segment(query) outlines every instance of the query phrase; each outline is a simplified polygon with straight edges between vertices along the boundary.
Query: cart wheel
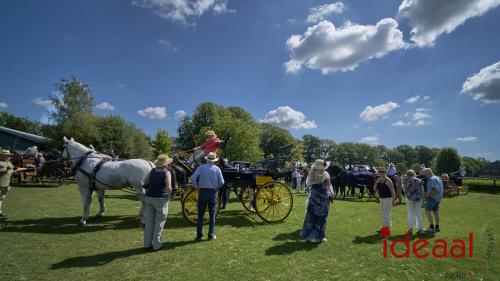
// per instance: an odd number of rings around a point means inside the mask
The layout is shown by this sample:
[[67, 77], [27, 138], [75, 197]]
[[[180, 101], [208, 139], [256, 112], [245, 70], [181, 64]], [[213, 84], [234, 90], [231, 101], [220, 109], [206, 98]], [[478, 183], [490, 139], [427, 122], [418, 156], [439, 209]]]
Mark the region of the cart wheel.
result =
[[245, 187], [240, 187], [239, 190], [238, 197], [242, 204], [245, 209], [250, 212], [255, 212], [254, 206], [252, 206], [252, 201], [256, 195], [255, 188]]
[[[182, 209], [183, 215], [190, 223], [195, 224], [197, 223], [198, 211], [198, 202], [199, 192], [195, 189], [191, 189], [185, 194], [182, 203]], [[207, 206], [205, 211], [203, 223], [206, 224], [209, 222], [209, 216]], [[220, 202], [221, 201], [217, 200], [216, 213], [216, 217], [220, 210]]]
[[54, 170], [53, 171], [50, 176], [50, 181], [58, 186], [63, 184], [65, 176], [64, 171], [62, 171], [62, 170], [58, 168]]
[[283, 184], [279, 182], [274, 181], [265, 184], [258, 189], [256, 196], [256, 204], [255, 208], [258, 216], [263, 220], [270, 223], [282, 221], [288, 217], [293, 207], [293, 197], [291, 191]]

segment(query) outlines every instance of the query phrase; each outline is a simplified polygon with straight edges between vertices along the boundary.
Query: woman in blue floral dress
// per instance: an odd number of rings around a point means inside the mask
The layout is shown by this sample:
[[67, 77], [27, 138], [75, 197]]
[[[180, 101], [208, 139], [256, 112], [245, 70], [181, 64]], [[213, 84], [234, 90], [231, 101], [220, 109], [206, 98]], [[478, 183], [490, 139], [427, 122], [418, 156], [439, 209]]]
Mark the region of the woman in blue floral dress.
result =
[[302, 229], [300, 233], [302, 238], [309, 242], [325, 242], [326, 225], [330, 202], [331, 198], [333, 198], [333, 190], [328, 172], [325, 171], [325, 164], [323, 160], [319, 159], [315, 161], [315, 162], [306, 180], [306, 185], [309, 189], [309, 194], [308, 199], [307, 210]]

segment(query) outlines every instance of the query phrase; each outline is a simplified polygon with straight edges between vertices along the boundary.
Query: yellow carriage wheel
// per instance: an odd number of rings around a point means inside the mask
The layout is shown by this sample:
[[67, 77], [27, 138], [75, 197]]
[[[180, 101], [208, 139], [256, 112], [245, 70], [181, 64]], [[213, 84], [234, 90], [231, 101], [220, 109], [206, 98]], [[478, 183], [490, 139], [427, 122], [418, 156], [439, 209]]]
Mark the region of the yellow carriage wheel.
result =
[[256, 195], [256, 190], [255, 188], [251, 188], [247, 186], [248, 187], [243, 187], [239, 188], [238, 197], [242, 204], [245, 209], [250, 212], [255, 212], [255, 210], [252, 205], [252, 201]]
[[[182, 203], [182, 209], [183, 215], [190, 223], [195, 224], [197, 223], [198, 213], [198, 203], [199, 193], [197, 189], [192, 189], [186, 193], [183, 198]], [[209, 222], [208, 204], [205, 208], [203, 223], [206, 224]], [[220, 210], [220, 200], [217, 200], [216, 207], [216, 217]]]
[[263, 186], [258, 189], [256, 196], [256, 204], [255, 208], [258, 216], [263, 220], [271, 223], [283, 221], [285, 219], [289, 216], [293, 207], [293, 197], [291, 192], [288, 187], [279, 182], [273, 181], [263, 185]]

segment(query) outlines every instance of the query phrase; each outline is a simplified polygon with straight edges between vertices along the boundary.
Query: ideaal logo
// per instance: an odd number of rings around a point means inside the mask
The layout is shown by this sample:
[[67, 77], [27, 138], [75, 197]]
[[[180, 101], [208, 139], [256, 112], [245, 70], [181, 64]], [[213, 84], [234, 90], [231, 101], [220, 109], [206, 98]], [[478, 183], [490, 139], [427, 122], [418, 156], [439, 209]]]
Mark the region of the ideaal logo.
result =
[[[460, 258], [473, 257], [473, 234], [471, 231], [467, 239], [453, 239], [450, 243], [446, 240], [442, 239], [436, 239], [433, 245], [428, 241], [424, 239], [417, 239], [412, 243], [408, 232], [405, 239], [399, 239], [389, 242], [385, 238], [383, 242], [383, 255], [385, 259], [390, 255], [395, 258], [410, 258], [410, 252], [417, 258], [426, 258], [431, 255], [435, 258], [445, 258], [449, 257], [458, 259]], [[396, 252], [395, 248], [397, 244], [401, 244], [405, 247], [403, 252]], [[425, 249], [431, 249], [431, 253], [426, 252]]]

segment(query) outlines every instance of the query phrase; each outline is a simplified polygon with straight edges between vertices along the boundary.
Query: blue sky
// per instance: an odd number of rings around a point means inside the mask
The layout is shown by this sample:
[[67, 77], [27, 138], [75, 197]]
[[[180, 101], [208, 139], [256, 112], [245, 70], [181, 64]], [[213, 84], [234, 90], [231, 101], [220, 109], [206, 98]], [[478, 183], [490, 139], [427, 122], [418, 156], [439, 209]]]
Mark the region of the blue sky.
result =
[[500, 160], [498, 141], [500, 134], [500, 62], [498, 27], [500, 23], [500, 1], [475, 0], [337, 1], [278, 0], [274, 1], [212, 0], [55, 1], [0, 1], [0, 110], [43, 121], [48, 97], [61, 77], [75, 76], [91, 86], [100, 109], [96, 108], [96, 113], [121, 115], [151, 135], [160, 127], [175, 135], [177, 126], [176, 112], [191, 114], [199, 103], [209, 101], [227, 106], [234, 105], [243, 107], [257, 119], [287, 127], [295, 137], [310, 134], [340, 142], [348, 141], [395, 146], [401, 144], [456, 147], [462, 155]]

